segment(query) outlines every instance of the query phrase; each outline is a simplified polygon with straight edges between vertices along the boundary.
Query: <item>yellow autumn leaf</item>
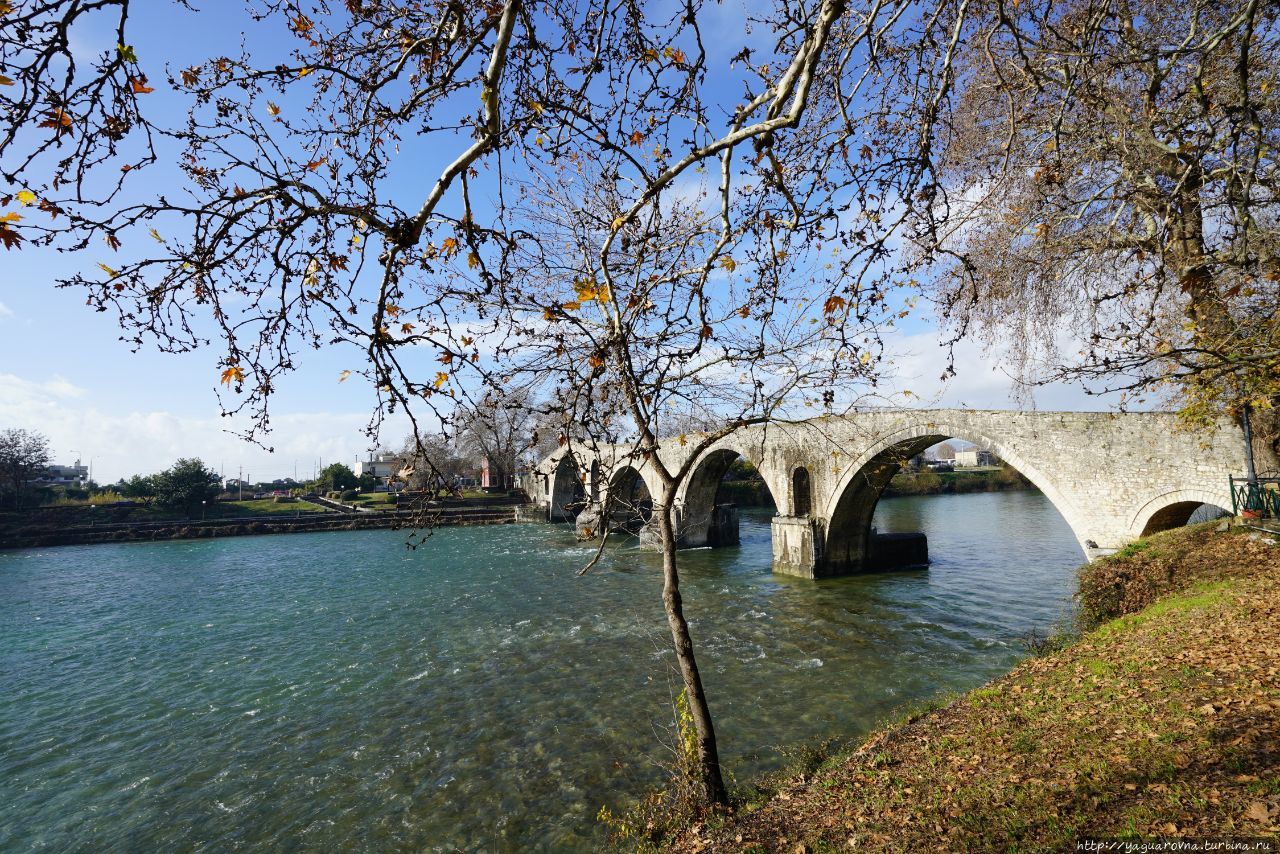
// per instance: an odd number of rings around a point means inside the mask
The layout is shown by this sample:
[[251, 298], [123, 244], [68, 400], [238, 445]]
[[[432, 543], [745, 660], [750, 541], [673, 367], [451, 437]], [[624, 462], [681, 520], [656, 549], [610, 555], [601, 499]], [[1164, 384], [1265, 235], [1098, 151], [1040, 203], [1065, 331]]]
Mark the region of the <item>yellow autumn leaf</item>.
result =
[[870, 353], [867, 351], [862, 351], [859, 356], [859, 360], [864, 366], [870, 363], [872, 358]]
[[164, 243], [164, 240], [157, 230], [154, 227], [149, 229], [150, 236], [155, 240], [160, 243]]
[[314, 69], [310, 67], [303, 67], [298, 70], [298, 77], [304, 77], [313, 73]]
[[736, 269], [737, 263], [731, 256], [724, 256], [719, 259], [720, 266], [728, 272], [732, 272]]
[[573, 311], [577, 310], [581, 308], [581, 304], [576, 301], [570, 301], [562, 304], [562, 308], [567, 311]]
[[434, 384], [435, 388], [439, 389], [449, 380], [449, 373], [441, 371], [443, 372], [437, 372]]
[[480, 264], [479, 256], [474, 252], [470, 252], [467, 257], [468, 267], [473, 269]]
[[267, 111], [269, 115], [273, 116], [277, 116], [280, 112], [280, 108], [274, 103], [269, 101], [267, 105]]
[[0, 85], [9, 86], [15, 85], [15, 81], [11, 78], [5, 75], [0, 74]]
[[344, 370], [340, 373], [338, 382], [340, 383], [346, 381], [349, 377], [353, 371], [348, 370]]
[[244, 380], [244, 371], [237, 365], [232, 365], [222, 372], [221, 377], [221, 383], [226, 386], [230, 386], [233, 382], [238, 384]]
[[15, 212], [11, 212], [0, 216], [0, 223], [17, 222], [22, 219], [21, 215]]
[[118, 271], [113, 269], [104, 263], [98, 263], [98, 267], [108, 274], [110, 276], [114, 277], [118, 275]]
[[36, 196], [32, 191], [24, 189], [20, 191], [16, 194], [16, 199], [24, 206], [28, 206], [36, 201]]

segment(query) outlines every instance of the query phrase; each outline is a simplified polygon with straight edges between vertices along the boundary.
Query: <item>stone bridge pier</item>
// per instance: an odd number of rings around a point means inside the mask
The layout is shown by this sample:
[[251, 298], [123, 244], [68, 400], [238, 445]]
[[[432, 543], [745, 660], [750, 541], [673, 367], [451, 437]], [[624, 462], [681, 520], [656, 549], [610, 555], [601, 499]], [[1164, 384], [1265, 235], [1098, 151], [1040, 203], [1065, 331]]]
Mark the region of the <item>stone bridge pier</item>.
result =
[[1106, 554], [1147, 533], [1183, 524], [1203, 503], [1230, 508], [1228, 476], [1244, 470], [1244, 443], [1239, 431], [1229, 420], [1196, 432], [1185, 431], [1172, 413], [1107, 413], [935, 410], [870, 410], [842, 416], [747, 427], [697, 452], [697, 435], [662, 442], [658, 454], [672, 470], [689, 463], [689, 475], [672, 496], [666, 496], [652, 469], [625, 446], [612, 446], [592, 451], [570, 448], [554, 453], [525, 478], [525, 488], [548, 521], [573, 521], [584, 508], [594, 507], [597, 527], [640, 534], [643, 547], [658, 544], [651, 532], [653, 507], [672, 500], [681, 547], [734, 545], [737, 541], [737, 509], [717, 501], [717, 491], [731, 464], [740, 456], [751, 462], [765, 481], [778, 511], [771, 523], [774, 571], [813, 579], [869, 570], [910, 545], [875, 536], [870, 525], [875, 507], [890, 478], [912, 457], [944, 439], [963, 439], [993, 453], [1027, 477], [1058, 509], [1088, 558]]

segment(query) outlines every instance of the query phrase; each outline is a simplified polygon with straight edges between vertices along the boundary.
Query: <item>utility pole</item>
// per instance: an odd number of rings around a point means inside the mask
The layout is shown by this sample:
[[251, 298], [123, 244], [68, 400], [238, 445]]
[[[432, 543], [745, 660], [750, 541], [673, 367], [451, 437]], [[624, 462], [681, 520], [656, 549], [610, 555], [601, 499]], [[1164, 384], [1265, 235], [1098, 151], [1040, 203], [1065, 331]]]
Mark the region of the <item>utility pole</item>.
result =
[[238, 472], [239, 500], [243, 501], [243, 487], [244, 483], [243, 470], [243, 466], [240, 466]]

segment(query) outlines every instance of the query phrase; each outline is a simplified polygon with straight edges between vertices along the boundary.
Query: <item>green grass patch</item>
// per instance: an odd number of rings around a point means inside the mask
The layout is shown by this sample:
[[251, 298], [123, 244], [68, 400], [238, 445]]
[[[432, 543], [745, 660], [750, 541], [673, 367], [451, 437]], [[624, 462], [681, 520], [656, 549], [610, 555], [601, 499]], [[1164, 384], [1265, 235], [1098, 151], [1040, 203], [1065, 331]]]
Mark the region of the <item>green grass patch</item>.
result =
[[1217, 604], [1231, 588], [1231, 582], [1222, 581], [1201, 583], [1185, 593], [1168, 596], [1150, 605], [1138, 613], [1120, 617], [1099, 626], [1093, 631], [1091, 636], [1098, 639], [1104, 639], [1133, 630], [1149, 623], [1174, 615], [1184, 614], [1194, 609], [1205, 609]]
[[[278, 515], [295, 515], [299, 513], [329, 512], [327, 508], [302, 500], [289, 502], [277, 503], [272, 499], [247, 499], [242, 501], [221, 502], [218, 506], [218, 516], [230, 517], [237, 516]], [[207, 518], [217, 518], [211, 514]]]
[[1113, 555], [1114, 559], [1127, 559], [1149, 549], [1152, 545], [1150, 540], [1142, 539], [1128, 544], [1118, 551]]

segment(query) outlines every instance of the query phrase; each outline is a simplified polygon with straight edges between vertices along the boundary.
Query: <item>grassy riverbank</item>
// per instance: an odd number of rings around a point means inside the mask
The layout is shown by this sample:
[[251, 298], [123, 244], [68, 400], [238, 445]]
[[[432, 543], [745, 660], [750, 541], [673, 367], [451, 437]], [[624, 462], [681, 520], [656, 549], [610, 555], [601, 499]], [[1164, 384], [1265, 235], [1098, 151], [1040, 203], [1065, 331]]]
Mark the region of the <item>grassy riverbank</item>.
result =
[[1280, 827], [1280, 546], [1252, 532], [1206, 524], [1155, 536], [1080, 570], [1081, 633], [1054, 652], [1030, 659], [1004, 677], [927, 712], [914, 714], [833, 757], [814, 751], [805, 766], [761, 781], [740, 795], [736, 813], [694, 824], [668, 844], [678, 851], [991, 850], [1064, 850], [1085, 834], [1122, 837], [1275, 836]]

